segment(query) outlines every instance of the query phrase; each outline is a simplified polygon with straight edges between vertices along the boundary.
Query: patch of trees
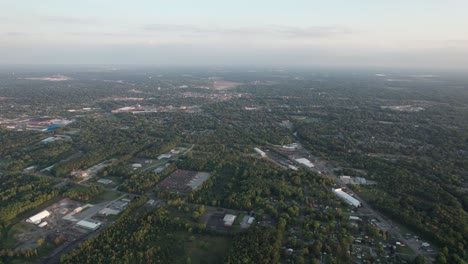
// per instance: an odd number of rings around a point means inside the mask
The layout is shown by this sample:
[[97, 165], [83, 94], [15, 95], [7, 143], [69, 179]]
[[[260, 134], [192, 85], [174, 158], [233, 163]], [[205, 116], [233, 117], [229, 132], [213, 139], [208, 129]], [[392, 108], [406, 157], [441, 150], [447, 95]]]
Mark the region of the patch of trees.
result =
[[79, 248], [66, 255], [62, 255], [61, 259], [61, 263], [165, 263], [171, 263], [174, 259], [178, 252], [182, 252], [183, 250], [181, 237], [177, 235], [178, 231], [185, 230], [185, 224], [169, 216], [167, 211], [163, 208], [150, 212], [144, 210], [137, 213], [134, 208], [133, 213], [122, 216], [112, 227], [107, 228], [94, 238], [82, 243]]
[[72, 187], [62, 194], [62, 195], [71, 199], [80, 201], [84, 202], [88, 202], [89, 201], [96, 196], [104, 192], [105, 191], [104, 187], [98, 185], [84, 186], [79, 185]]
[[0, 221], [5, 222], [10, 221], [18, 215], [26, 211], [34, 208], [50, 200], [58, 195], [58, 190], [52, 188], [50, 180], [39, 177], [21, 174], [9, 174], [1, 175], [0, 173]]
[[282, 242], [282, 234], [283, 230], [281, 228], [277, 229], [276, 228], [257, 225], [250, 228], [247, 232], [237, 235], [233, 240], [231, 248], [226, 259], [226, 264], [250, 264], [257, 263], [261, 264], [280, 263], [280, 249]]

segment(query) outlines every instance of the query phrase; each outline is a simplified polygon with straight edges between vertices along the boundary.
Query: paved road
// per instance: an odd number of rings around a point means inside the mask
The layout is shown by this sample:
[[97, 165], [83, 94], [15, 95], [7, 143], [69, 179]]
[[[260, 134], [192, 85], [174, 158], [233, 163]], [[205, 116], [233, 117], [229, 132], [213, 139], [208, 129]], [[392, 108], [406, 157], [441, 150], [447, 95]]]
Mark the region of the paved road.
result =
[[[349, 192], [353, 194], [355, 198], [361, 201], [363, 208], [367, 209], [370, 213], [372, 215], [389, 228], [388, 233], [396, 237], [400, 241], [404, 243], [417, 255], [422, 255], [425, 259], [427, 263], [432, 263], [432, 262], [426, 251], [420, 250], [420, 248], [416, 246], [412, 243], [404, 238], [399, 229], [398, 226], [394, 225], [391, 220], [384, 216], [380, 213], [371, 208], [365, 201], [348, 188]], [[329, 170], [322, 162], [321, 167], [326, 173], [321, 175], [333, 178], [339, 183], [342, 183], [337, 176], [333, 174], [332, 170]], [[309, 151], [304, 148], [301, 143], [301, 146], [308, 154], [312, 156]], [[299, 143], [300, 143], [299, 137], [296, 137]]]
[[66, 244], [63, 245], [57, 248], [53, 253], [46, 257], [40, 259], [37, 263], [40, 264], [58, 264], [60, 263], [60, 259], [62, 254], [66, 254], [70, 252], [76, 248], [83, 242], [94, 237], [98, 234], [103, 230], [104, 230], [104, 226], [94, 232], [87, 234], [80, 238], [70, 243]]

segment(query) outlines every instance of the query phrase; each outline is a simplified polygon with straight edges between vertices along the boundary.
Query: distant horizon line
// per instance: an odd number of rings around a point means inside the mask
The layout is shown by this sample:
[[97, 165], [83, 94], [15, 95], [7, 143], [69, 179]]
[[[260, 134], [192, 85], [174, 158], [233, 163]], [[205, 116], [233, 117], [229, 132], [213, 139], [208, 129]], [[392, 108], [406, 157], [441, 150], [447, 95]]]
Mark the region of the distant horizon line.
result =
[[[442, 67], [438, 68], [434, 67], [416, 67], [410, 66], [406, 67], [398, 66], [387, 66], [351, 65], [337, 65], [295, 64], [263, 64], [259, 63], [255, 64], [230, 64], [226, 63], [220, 64], [198, 64], [194, 63], [188, 64], [161, 64], [139, 63], [58, 63], [0, 63], [0, 68], [13, 67], [30, 67], [34, 68], [41, 67], [65, 67], [69, 68], [80, 67], [126, 67], [124, 68], [132, 67], [159, 68], [163, 67], [170, 68], [209, 68], [214, 67], [239, 68], [270, 69], [302, 69], [327, 69], [348, 70], [352, 69], [359, 70], [373, 70], [377, 71], [386, 70], [393, 71], [397, 70], [410, 71], [422, 71], [445, 72], [468, 72], [468, 68], [456, 68]], [[114, 69], [117, 70], [126, 70], [124, 69]]]

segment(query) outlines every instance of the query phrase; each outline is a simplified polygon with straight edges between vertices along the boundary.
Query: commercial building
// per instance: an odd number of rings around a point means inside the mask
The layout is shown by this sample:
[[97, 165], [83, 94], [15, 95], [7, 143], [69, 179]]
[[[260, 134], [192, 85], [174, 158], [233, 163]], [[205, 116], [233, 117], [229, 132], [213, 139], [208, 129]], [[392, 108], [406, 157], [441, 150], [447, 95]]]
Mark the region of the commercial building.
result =
[[26, 220], [26, 221], [30, 223], [39, 224], [42, 220], [43, 219], [49, 216], [50, 216], [50, 212], [46, 210], [45, 210], [41, 212], [33, 216], [32, 216]]
[[48, 137], [40, 141], [41, 143], [45, 144], [49, 143], [53, 141], [55, 141], [55, 137]]
[[254, 148], [254, 151], [261, 156], [263, 157], [267, 156], [265, 155], [267, 154], [258, 148]]
[[343, 175], [341, 177], [340, 175], [340, 180], [345, 184], [367, 184], [367, 180], [365, 178], [359, 177], [354, 177]]
[[108, 208], [103, 208], [105, 209], [102, 209], [99, 213], [106, 216], [111, 215], [116, 215], [120, 214], [121, 211]]
[[93, 231], [97, 229], [101, 226], [101, 223], [99, 222], [91, 222], [83, 220], [82, 220], [78, 222], [77, 221], [77, 226], [81, 227], [86, 229], [93, 230]]
[[237, 217], [236, 215], [228, 214], [226, 214], [223, 219], [224, 225], [224, 226], [229, 227], [231, 227], [232, 226], [234, 222]]
[[102, 178], [104, 179], [100, 179], [96, 182], [106, 185], [109, 184], [113, 182], [112, 180], [106, 179]]
[[337, 188], [339, 189], [332, 189], [333, 193], [334, 193], [340, 198], [344, 200], [349, 204], [356, 207], [360, 207], [361, 205], [360, 201], [359, 201], [353, 197], [342, 190], [342, 188]]
[[168, 159], [172, 157], [172, 155], [170, 154], [162, 154], [158, 156], [157, 159], [159, 160], [164, 159]]
[[310, 168], [314, 168], [315, 166], [311, 161], [305, 158], [298, 158], [300, 159], [295, 159], [295, 161]]

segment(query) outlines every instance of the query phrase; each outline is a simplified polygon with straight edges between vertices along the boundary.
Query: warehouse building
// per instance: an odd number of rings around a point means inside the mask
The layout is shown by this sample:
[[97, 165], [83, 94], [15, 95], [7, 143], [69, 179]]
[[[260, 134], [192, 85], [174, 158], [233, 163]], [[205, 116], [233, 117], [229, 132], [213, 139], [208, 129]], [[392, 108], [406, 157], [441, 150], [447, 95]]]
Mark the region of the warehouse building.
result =
[[37, 224], [41, 223], [42, 219], [46, 218], [46, 217], [50, 216], [50, 212], [46, 210], [45, 210], [41, 212], [33, 216], [32, 216], [25, 221], [27, 222]]
[[300, 159], [295, 159], [295, 161], [303, 165], [304, 165], [309, 168], [314, 168], [315, 166], [311, 161], [305, 158], [298, 158]]
[[90, 230], [94, 230], [93, 231], [97, 229], [101, 226], [101, 223], [97, 222], [91, 222], [83, 220], [77, 222], [77, 226]]
[[339, 188], [337, 189], [332, 189], [333, 193], [334, 193], [340, 198], [344, 200], [349, 204], [356, 207], [360, 207], [361, 205], [361, 203], [356, 199], [348, 194], [341, 189], [343, 188]]
[[234, 222], [237, 217], [236, 215], [228, 214], [226, 214], [223, 219], [224, 225], [224, 226], [229, 227], [231, 227], [232, 226]]
[[263, 157], [267, 156], [265, 155], [267, 154], [258, 148], [254, 148], [254, 151], [261, 156]]

